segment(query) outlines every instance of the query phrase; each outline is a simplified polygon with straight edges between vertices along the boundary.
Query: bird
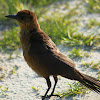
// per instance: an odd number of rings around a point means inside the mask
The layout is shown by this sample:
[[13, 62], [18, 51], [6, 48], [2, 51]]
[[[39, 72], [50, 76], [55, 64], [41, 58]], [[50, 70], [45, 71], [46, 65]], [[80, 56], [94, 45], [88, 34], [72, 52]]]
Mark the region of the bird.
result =
[[[46, 99], [44, 98], [49, 98], [52, 96], [56, 96], [58, 95], [54, 95], [55, 88], [58, 81], [58, 75], [63, 76], [61, 77], [67, 78], [71, 80], [75, 80], [80, 82], [80, 83], [84, 85], [88, 88], [98, 93], [100, 93], [100, 80], [97, 79], [88, 75], [84, 74], [80, 72], [75, 68], [75, 64], [71, 59], [60, 52], [56, 45], [46, 33], [41, 29], [36, 16], [33, 11], [27, 10], [22, 10], [16, 13], [18, 14], [15, 15], [10, 15], [4, 16], [10, 18], [17, 20], [17, 21], [19, 25], [21, 30], [20, 29], [19, 36], [20, 40], [24, 58], [28, 65], [34, 71], [40, 76], [44, 78], [45, 78], [46, 82], [48, 87], [44, 95], [43, 97], [42, 95], [42, 100]], [[52, 76], [53, 77], [55, 82], [51, 93], [49, 96], [48, 93], [50, 89], [52, 84], [50, 80], [50, 76]]]

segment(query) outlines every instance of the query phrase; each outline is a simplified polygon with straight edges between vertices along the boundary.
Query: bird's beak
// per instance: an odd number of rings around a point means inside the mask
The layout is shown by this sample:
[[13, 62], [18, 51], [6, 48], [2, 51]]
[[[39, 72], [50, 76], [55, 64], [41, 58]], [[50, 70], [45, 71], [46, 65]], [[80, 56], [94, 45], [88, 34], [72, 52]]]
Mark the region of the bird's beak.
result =
[[20, 20], [20, 18], [16, 15], [6, 15], [8, 16], [4, 16], [6, 17], [18, 20]]

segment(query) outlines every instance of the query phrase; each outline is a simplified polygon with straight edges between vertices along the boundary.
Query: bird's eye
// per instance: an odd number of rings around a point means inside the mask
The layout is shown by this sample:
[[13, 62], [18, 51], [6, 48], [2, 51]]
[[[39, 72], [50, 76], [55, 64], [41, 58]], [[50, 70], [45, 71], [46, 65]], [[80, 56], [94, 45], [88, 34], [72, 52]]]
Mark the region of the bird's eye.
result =
[[21, 17], [22, 21], [24, 18], [25, 17]]
[[24, 16], [20, 16], [21, 20], [25, 19], [24, 18]]

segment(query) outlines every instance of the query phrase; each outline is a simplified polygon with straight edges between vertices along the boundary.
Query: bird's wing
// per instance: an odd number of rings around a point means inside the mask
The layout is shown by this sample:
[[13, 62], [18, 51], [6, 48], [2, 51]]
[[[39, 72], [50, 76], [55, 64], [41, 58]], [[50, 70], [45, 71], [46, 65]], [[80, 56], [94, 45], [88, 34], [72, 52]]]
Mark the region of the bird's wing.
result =
[[64, 55], [59, 51], [54, 43], [49, 37], [48, 35], [43, 32], [39, 32], [39, 33], [37, 32], [35, 36], [34, 33], [31, 37], [30, 42], [31, 46], [30, 47], [30, 55], [36, 57], [36, 60], [37, 58], [38, 62], [44, 64], [47, 68], [48, 66], [48, 69], [55, 72], [57, 71], [56, 69], [60, 70], [59, 71], [63, 68], [64, 69], [66, 69], [66, 67], [70, 68], [71, 67], [75, 67], [75, 65], [73, 61], [69, 58]]
[[46, 53], [51, 52], [53, 53], [53, 50], [58, 50], [56, 46], [47, 34], [46, 34], [42, 31], [38, 32], [33, 32], [29, 40], [30, 40], [30, 45], [31, 43], [30, 49], [30, 53], [35, 54], [33, 53], [41, 55]]

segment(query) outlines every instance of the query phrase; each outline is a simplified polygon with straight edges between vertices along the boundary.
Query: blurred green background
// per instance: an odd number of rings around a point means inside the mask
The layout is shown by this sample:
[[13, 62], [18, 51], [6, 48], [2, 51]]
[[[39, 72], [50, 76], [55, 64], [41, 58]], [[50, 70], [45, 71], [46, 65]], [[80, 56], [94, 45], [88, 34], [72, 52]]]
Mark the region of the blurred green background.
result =
[[[18, 31], [19, 33], [20, 29], [16, 21], [9, 19], [5, 18], [5, 15], [14, 14], [16, 14], [18, 11], [26, 9], [33, 11], [36, 15], [40, 24], [41, 28], [42, 29], [50, 36], [57, 45], [63, 43], [67, 45], [65, 46], [81, 46], [85, 45], [92, 46], [96, 45], [95, 46], [100, 44], [99, 33], [95, 36], [93, 34], [95, 33], [92, 33], [86, 36], [84, 36], [84, 32], [78, 32], [78, 26], [81, 26], [81, 25], [82, 16], [88, 14], [96, 13], [100, 13], [100, 0], [79, 0], [80, 2], [74, 5], [70, 5], [68, 0], [0, 0], [0, 26], [4, 27], [2, 28], [0, 28], [1, 30], [1, 37], [3, 38], [0, 38], [0, 49], [3, 50], [15, 50], [20, 47], [20, 43], [18, 35]], [[91, 20], [87, 20], [87, 24], [84, 26], [81, 27], [84, 27], [90, 29], [93, 27], [98, 26], [100, 26], [100, 22], [99, 22], [94, 19], [89, 19]], [[82, 10], [83, 8], [80, 8], [81, 4], [84, 8], [86, 10]], [[65, 13], [61, 13], [64, 9]], [[61, 8], [62, 6], [63, 8], [63, 9]], [[77, 16], [76, 17], [76, 18], [73, 17]], [[55, 10], [56, 9], [58, 10]]]

